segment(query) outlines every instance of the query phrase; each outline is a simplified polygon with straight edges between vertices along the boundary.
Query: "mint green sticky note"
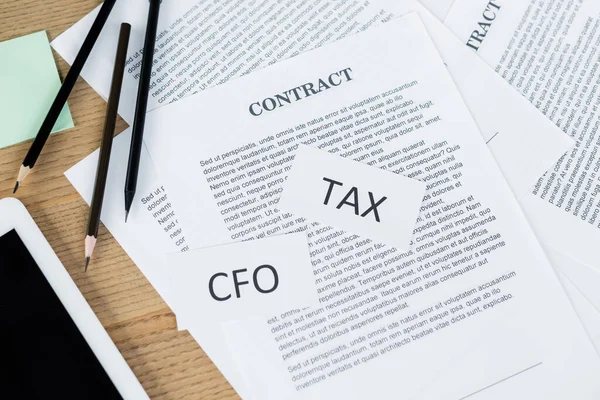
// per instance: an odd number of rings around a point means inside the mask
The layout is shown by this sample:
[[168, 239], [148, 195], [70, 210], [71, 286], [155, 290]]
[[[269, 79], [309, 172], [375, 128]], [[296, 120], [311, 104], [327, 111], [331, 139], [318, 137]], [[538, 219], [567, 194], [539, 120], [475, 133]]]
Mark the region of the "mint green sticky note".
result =
[[[0, 43], [0, 148], [32, 139], [37, 133], [61, 85], [60, 80], [46, 33], [42, 31], [36, 33], [6, 41]], [[68, 105], [65, 105], [53, 129], [54, 132], [70, 128], [74, 126]]]

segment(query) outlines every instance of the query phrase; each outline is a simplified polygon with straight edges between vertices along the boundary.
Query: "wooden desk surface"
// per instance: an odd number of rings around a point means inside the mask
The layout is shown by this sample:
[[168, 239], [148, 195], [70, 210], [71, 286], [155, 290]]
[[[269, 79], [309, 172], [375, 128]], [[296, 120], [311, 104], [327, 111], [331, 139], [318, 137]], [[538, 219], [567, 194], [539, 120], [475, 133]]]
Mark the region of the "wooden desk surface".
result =
[[[153, 399], [239, 399], [237, 395], [188, 332], [177, 332], [175, 316], [104, 226], [100, 230], [100, 238], [94, 254], [95, 261], [86, 275], [83, 270], [83, 243], [88, 212], [88, 207], [63, 175], [66, 170], [99, 147], [106, 104], [80, 77], [69, 99], [69, 104], [76, 127], [50, 137], [34, 170], [16, 195], [26, 206], [45, 236], [149, 395]], [[0, 0], [0, 42], [45, 29], [51, 41], [99, 4], [101, 0]], [[17, 172], [31, 142], [21, 144], [0, 150], [0, 198], [11, 196]], [[54, 52], [56, 62], [62, 79], [68, 70], [68, 64]], [[123, 131], [128, 125], [122, 120], [118, 121], [117, 132]]]

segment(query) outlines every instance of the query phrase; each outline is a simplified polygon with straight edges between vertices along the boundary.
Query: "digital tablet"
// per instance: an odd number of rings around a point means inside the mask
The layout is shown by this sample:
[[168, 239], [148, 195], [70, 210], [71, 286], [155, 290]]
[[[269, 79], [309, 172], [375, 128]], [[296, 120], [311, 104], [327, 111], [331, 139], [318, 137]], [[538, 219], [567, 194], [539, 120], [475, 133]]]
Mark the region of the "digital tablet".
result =
[[144, 390], [27, 211], [17, 199], [8, 198], [0, 200], [0, 399], [76, 399], [80, 400], [103, 399], [149, 399]]

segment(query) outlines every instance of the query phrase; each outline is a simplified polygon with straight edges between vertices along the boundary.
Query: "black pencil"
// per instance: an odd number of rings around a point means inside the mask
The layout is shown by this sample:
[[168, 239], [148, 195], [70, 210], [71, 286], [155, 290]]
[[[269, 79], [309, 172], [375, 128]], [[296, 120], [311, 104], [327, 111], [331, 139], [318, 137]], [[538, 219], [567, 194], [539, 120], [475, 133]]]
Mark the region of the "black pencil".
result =
[[85, 270], [87, 270], [91, 256], [97, 240], [99, 226], [102, 206], [107, 178], [112, 145], [124, 73], [131, 27], [128, 23], [122, 23], [120, 31], [111, 86], [107, 107], [104, 128], [100, 150], [93, 195], [91, 204], [86, 237], [85, 240]]
[[94, 46], [112, 10], [116, 0], [106, 0], [102, 6], [87, 35], [52, 104], [20, 168], [13, 193], [17, 191], [19, 187], [34, 166], [56, 122]]
[[139, 87], [138, 85], [137, 101], [132, 129], [131, 141], [124, 193], [125, 203], [125, 223], [127, 219], [136, 191], [138, 174], [143, 138], [147, 108], [148, 95], [152, 71], [157, 30], [161, 0], [150, 0], [150, 2], [141, 69]]

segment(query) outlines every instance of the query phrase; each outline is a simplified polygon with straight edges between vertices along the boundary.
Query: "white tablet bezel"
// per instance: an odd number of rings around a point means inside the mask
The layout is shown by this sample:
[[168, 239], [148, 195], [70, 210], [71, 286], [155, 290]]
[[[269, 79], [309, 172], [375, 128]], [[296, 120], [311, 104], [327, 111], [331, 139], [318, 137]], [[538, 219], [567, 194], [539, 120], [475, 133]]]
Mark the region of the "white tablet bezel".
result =
[[22, 203], [18, 200], [13, 198], [0, 199], [0, 237], [14, 229], [21, 239], [80, 331], [119, 392], [124, 399], [148, 399], [148, 396], [111, 339], [62, 264]]

